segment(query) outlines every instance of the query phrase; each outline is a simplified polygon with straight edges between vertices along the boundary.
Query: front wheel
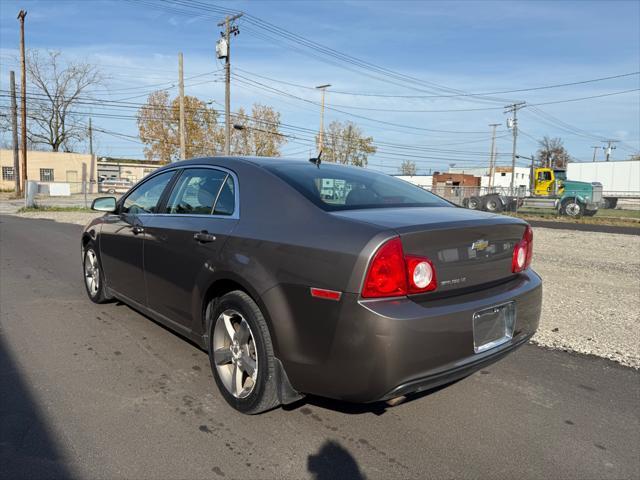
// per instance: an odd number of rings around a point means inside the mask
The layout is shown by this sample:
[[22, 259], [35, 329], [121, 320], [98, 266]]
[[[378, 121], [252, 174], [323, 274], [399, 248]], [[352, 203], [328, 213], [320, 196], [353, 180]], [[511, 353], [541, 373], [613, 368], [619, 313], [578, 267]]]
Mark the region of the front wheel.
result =
[[581, 202], [576, 199], [570, 198], [563, 201], [561, 205], [561, 214], [564, 215], [575, 218], [579, 218], [584, 214], [585, 208]]
[[276, 377], [276, 363], [269, 331], [263, 315], [256, 303], [244, 291], [234, 291], [223, 295], [209, 310], [209, 357], [214, 378], [222, 395], [229, 405], [244, 414], [257, 414], [277, 407], [280, 403], [277, 393], [278, 389]]
[[84, 252], [83, 264], [84, 282], [87, 293], [91, 301], [98, 304], [107, 302], [110, 298], [106, 295], [104, 277], [101, 268], [97, 253], [94, 246], [89, 243]]

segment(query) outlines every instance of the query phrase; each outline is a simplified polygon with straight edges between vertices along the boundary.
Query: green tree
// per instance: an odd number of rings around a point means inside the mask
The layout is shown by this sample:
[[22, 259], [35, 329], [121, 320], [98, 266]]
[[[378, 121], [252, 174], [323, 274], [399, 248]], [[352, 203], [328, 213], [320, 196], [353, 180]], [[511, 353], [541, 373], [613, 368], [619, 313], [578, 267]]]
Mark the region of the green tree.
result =
[[[352, 122], [348, 121], [343, 123], [338, 121], [332, 121], [324, 135], [324, 145], [322, 149], [322, 157], [323, 161], [332, 162], [363, 167], [367, 165], [368, 161], [368, 156], [375, 153], [377, 149], [373, 144], [373, 137], [366, 137], [358, 126]], [[319, 143], [318, 137], [315, 143]]]

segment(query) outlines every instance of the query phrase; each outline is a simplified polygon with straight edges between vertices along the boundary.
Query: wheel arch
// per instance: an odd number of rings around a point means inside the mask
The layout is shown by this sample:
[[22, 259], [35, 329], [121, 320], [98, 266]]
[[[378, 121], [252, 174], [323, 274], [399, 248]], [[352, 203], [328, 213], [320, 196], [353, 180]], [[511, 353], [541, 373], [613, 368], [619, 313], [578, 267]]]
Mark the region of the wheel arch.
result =
[[256, 289], [238, 275], [231, 272], [227, 272], [212, 279], [202, 297], [200, 312], [201, 326], [203, 330], [202, 339], [203, 345], [208, 351], [209, 339], [209, 321], [211, 320], [209, 310], [210, 306], [215, 305], [212, 301], [232, 291], [239, 290], [245, 293], [257, 304], [261, 311], [266, 322], [271, 338], [276, 365], [275, 380], [277, 384], [277, 393], [279, 400], [282, 404], [291, 404], [304, 396], [293, 388], [283, 365], [279, 358], [279, 351], [277, 339], [273, 326], [270, 314]]
[[210, 313], [208, 310], [213, 301], [219, 298], [225, 294], [235, 290], [240, 290], [246, 293], [259, 307], [266, 321], [269, 331], [276, 356], [277, 356], [279, 351], [277, 338], [273, 326], [271, 317], [267, 308], [257, 290], [247, 281], [233, 272], [221, 272], [210, 280], [207, 286], [203, 291], [202, 300], [199, 306], [198, 311], [202, 331], [203, 345], [208, 345]]

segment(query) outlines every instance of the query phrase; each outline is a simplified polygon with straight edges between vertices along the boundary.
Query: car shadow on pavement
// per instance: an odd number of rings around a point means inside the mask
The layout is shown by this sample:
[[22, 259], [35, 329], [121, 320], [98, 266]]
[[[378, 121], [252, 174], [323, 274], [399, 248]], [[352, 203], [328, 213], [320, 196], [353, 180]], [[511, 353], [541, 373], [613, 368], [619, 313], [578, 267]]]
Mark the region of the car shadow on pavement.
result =
[[339, 479], [362, 480], [366, 478], [361, 471], [354, 457], [343, 447], [337, 441], [326, 441], [316, 455], [309, 455], [307, 461], [307, 469], [311, 473], [314, 480], [332, 480]]
[[282, 408], [287, 411], [297, 410], [309, 405], [311, 405], [349, 415], [357, 415], [370, 413], [379, 416], [383, 415], [390, 409], [399, 408], [403, 405], [416, 401], [434, 394], [465, 379], [464, 378], [421, 392], [410, 394], [400, 401], [394, 406], [382, 401], [369, 403], [354, 403], [316, 396], [312, 395], [308, 395], [301, 399], [288, 405], [283, 405]]
[[70, 479], [74, 476], [66, 467], [64, 457], [57, 445], [56, 440], [47, 425], [46, 416], [38, 406], [13, 359], [0, 329], [0, 477], [10, 479], [33, 478], [44, 478], [51, 479], [58, 478]]

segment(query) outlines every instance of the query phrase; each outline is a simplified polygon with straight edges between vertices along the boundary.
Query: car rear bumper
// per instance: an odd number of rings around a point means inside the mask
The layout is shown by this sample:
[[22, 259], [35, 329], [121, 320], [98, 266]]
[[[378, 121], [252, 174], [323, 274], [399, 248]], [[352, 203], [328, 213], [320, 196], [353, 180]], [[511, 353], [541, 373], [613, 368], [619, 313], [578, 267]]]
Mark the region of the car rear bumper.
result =
[[[355, 295], [345, 294], [340, 302], [334, 302], [337, 319], [308, 313], [306, 318], [295, 324], [308, 325], [305, 332], [311, 329], [316, 332], [308, 348], [315, 353], [281, 350], [280, 357], [293, 388], [301, 392], [315, 394], [355, 402], [368, 402], [386, 399], [439, 386], [464, 377], [489, 364], [495, 362], [527, 341], [537, 330], [541, 310], [542, 280], [531, 268], [507, 282], [482, 290], [444, 298], [419, 301], [408, 298], [364, 300]], [[498, 346], [480, 353], [474, 353], [473, 319], [474, 312], [512, 301], [516, 307], [516, 321], [512, 338]], [[298, 338], [305, 338], [303, 332]]]

